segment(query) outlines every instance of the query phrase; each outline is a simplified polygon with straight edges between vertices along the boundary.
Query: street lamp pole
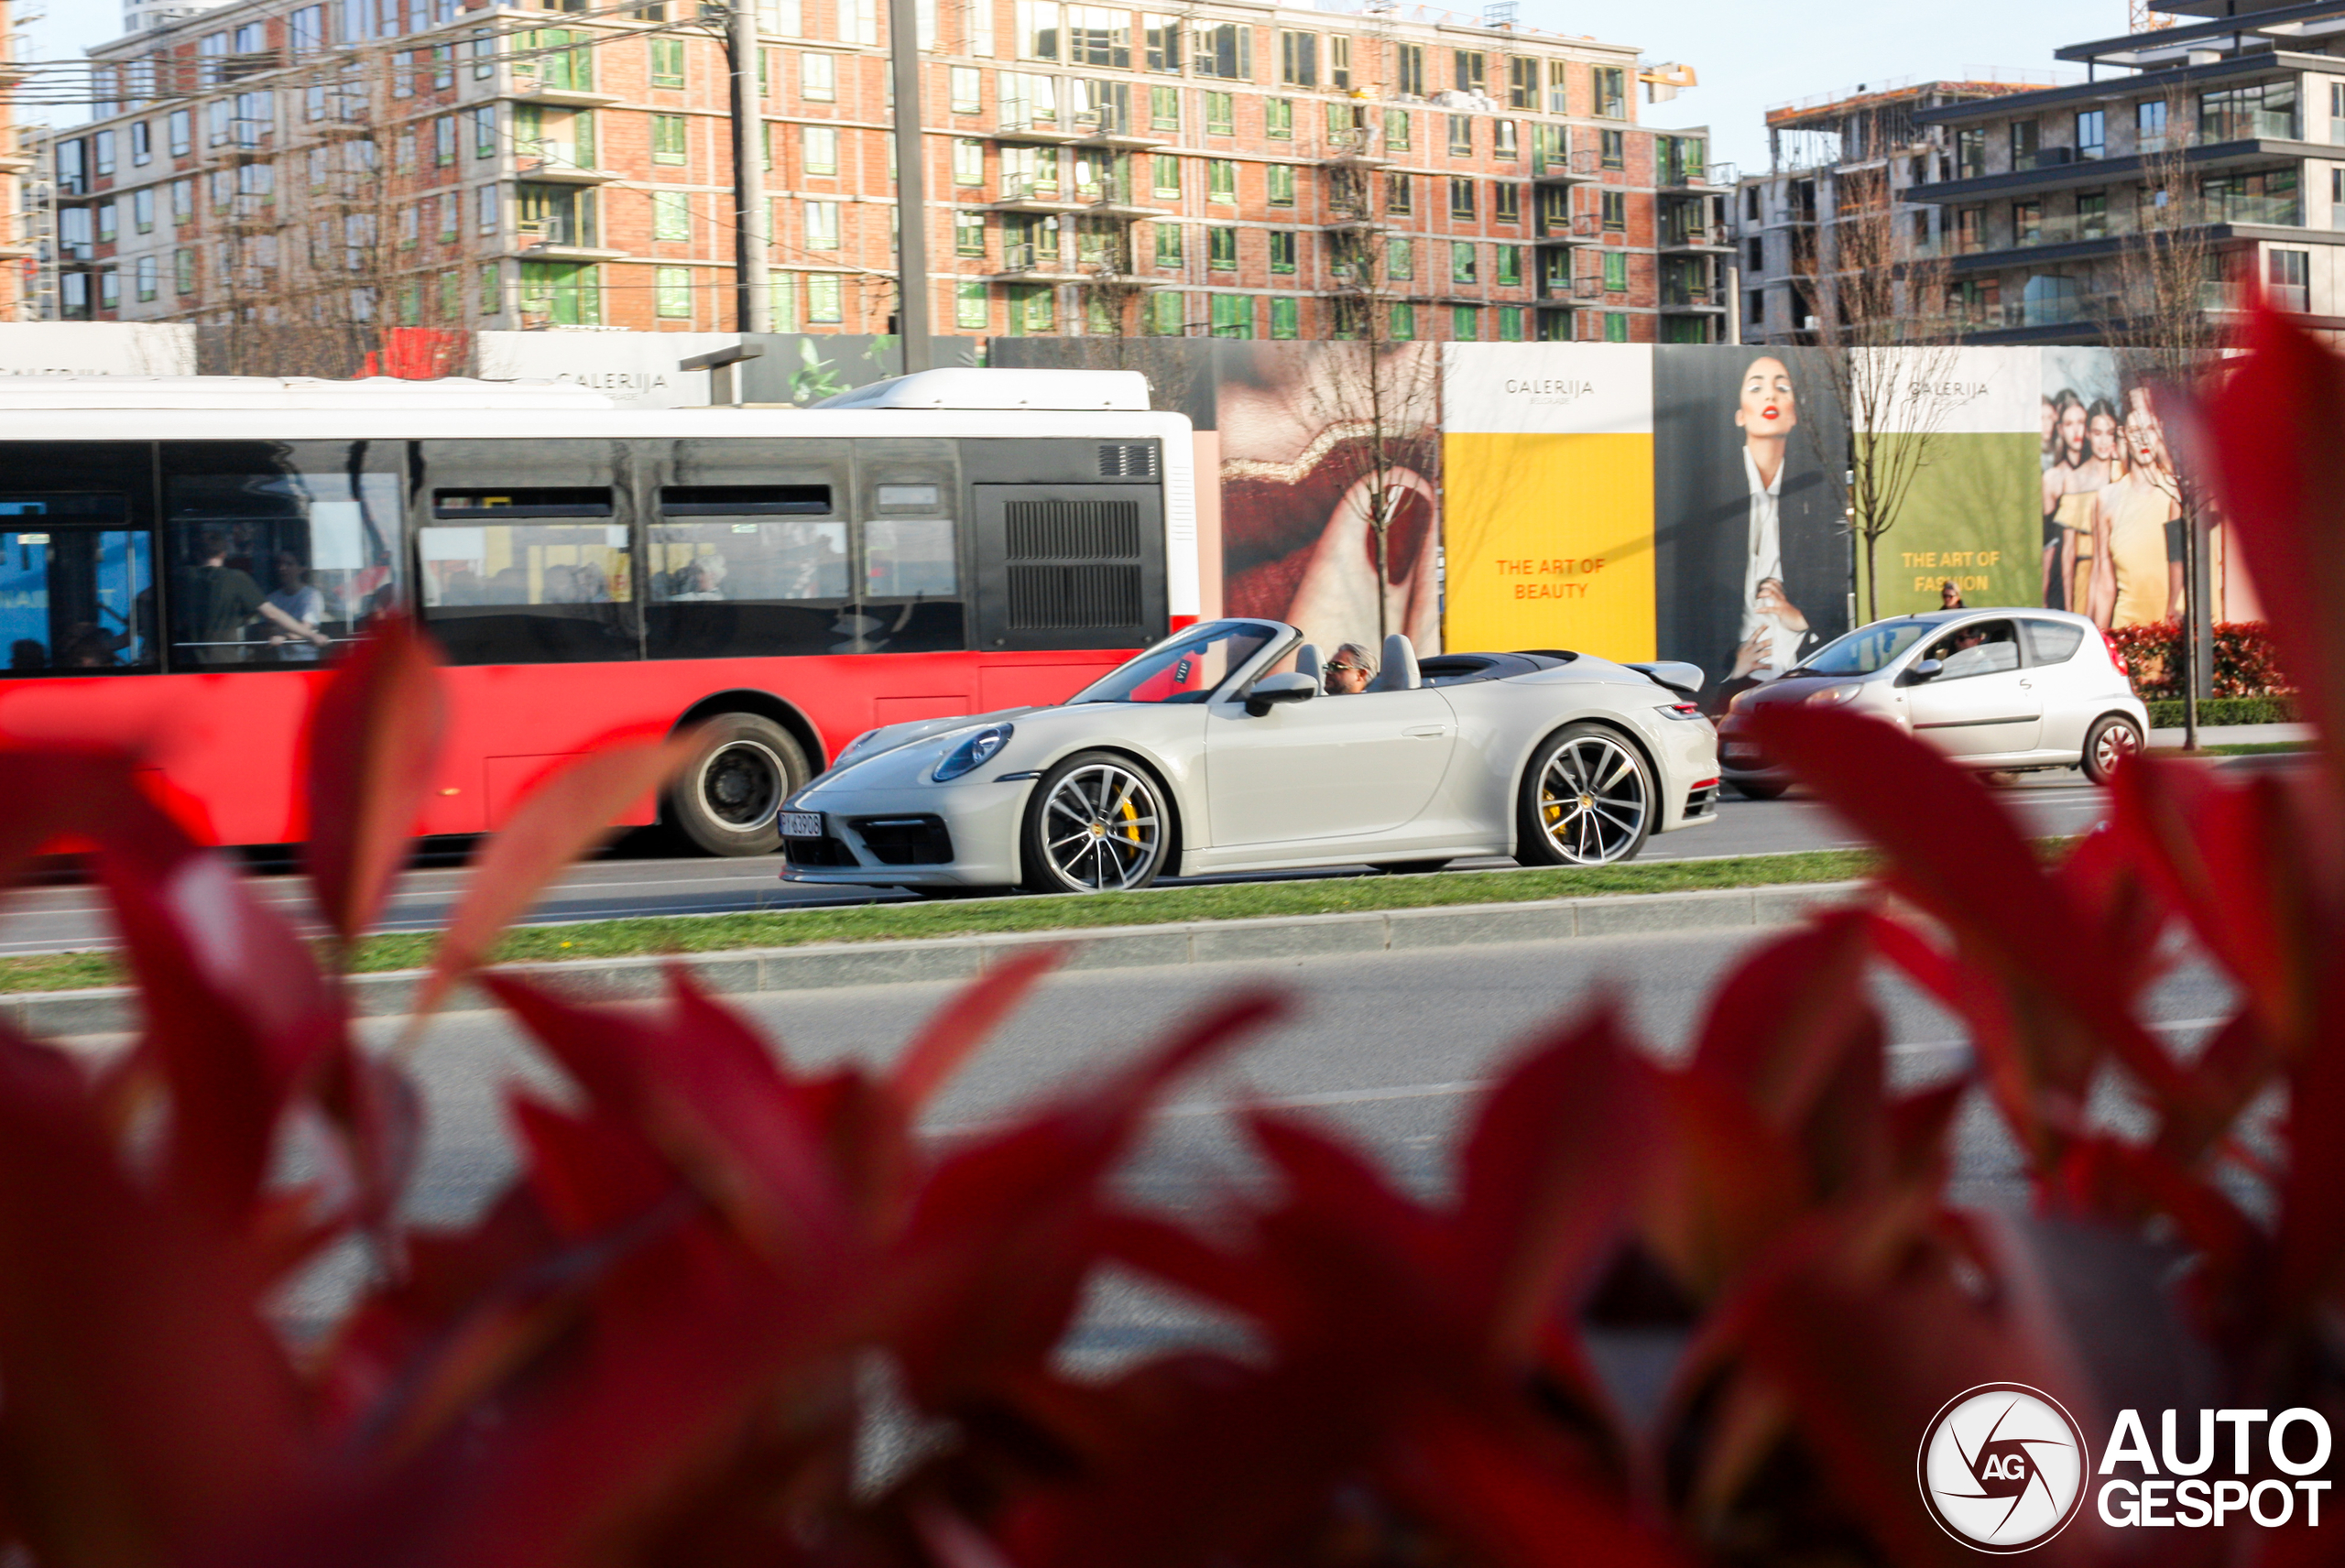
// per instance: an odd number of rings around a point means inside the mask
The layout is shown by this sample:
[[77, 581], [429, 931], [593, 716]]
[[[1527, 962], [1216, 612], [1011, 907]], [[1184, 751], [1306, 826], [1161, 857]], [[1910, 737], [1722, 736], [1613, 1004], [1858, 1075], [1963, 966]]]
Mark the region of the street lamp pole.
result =
[[736, 275], [736, 330], [747, 334], [772, 332], [770, 303], [770, 219], [765, 187], [766, 134], [758, 91], [758, 38], [755, 0], [733, 0], [728, 17], [728, 50], [731, 67], [731, 114], [734, 128]]
[[933, 359], [930, 281], [927, 256], [925, 169], [922, 143], [918, 0], [889, 0], [889, 24], [894, 104], [894, 130], [897, 170], [899, 295], [898, 318], [902, 372], [908, 374], [931, 368]]

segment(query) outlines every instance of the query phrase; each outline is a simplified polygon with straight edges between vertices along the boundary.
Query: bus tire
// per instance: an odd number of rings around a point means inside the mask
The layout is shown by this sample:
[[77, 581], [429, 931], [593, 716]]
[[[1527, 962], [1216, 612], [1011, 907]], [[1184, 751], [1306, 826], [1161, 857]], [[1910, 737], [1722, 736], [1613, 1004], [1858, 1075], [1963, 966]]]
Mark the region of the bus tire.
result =
[[703, 853], [721, 856], [747, 856], [772, 854], [780, 844], [777, 813], [782, 802], [811, 777], [802, 748], [787, 732], [769, 719], [752, 713], [726, 713], [712, 716], [700, 726], [702, 743], [690, 763], [669, 788], [664, 798], [664, 818]]

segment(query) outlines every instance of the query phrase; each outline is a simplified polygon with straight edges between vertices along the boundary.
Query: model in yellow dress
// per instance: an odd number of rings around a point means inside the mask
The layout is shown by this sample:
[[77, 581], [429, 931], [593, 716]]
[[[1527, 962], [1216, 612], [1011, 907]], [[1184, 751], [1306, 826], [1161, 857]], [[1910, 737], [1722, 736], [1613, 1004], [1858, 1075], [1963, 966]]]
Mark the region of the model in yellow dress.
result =
[[2178, 486], [2168, 465], [2162, 430], [2144, 389], [2133, 389], [2123, 430], [2130, 465], [2127, 474], [2100, 490], [2094, 532], [2091, 615], [2105, 629], [2176, 620], [2183, 611], [2182, 566], [2169, 544], [2169, 526], [2179, 518]]

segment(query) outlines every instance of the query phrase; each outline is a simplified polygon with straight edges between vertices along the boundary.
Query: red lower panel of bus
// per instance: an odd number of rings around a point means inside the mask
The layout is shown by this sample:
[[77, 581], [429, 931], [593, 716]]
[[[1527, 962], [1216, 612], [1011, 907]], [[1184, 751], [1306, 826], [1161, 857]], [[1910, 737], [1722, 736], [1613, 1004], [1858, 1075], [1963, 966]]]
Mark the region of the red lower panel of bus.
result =
[[[559, 761], [616, 738], [666, 734], [687, 712], [713, 699], [755, 712], [761, 700], [780, 702], [813, 727], [826, 759], [865, 729], [883, 724], [1057, 702], [1130, 656], [1128, 650], [987, 655], [973, 652], [826, 658], [479, 667], [446, 670], [452, 720], [434, 793], [419, 833], [471, 833], [497, 827], [519, 795]], [[141, 756], [153, 791], [195, 835], [216, 844], [286, 844], [304, 837], [299, 779], [303, 722], [319, 671], [258, 669], [228, 673], [0, 681], [0, 745], [87, 745], [129, 749]], [[648, 800], [627, 822], [652, 821]]]

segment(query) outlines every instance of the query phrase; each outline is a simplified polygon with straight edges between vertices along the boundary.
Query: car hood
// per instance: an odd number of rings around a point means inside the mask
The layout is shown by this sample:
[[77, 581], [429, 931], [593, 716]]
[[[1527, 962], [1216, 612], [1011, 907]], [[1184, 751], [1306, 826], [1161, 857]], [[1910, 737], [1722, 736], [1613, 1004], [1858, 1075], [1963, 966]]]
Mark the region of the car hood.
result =
[[1733, 714], [1745, 714], [1757, 707], [1802, 702], [1816, 691], [1848, 684], [1855, 678], [1829, 676], [1783, 677], [1747, 690], [1737, 697], [1731, 711]]

